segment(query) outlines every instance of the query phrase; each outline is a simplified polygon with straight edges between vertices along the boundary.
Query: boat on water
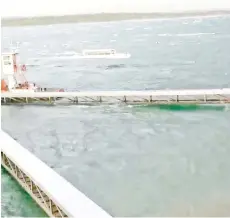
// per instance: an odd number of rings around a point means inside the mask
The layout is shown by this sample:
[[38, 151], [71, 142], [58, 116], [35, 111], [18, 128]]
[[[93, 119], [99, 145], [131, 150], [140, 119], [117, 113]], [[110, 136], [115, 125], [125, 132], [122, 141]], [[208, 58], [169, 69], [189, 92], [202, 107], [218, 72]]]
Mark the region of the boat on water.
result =
[[24, 92], [45, 92], [43, 91], [55, 92], [59, 91], [63, 92], [64, 90], [65, 89], [48, 88], [42, 87], [32, 82], [27, 81], [26, 76], [25, 78], [26, 66], [25, 64], [20, 64], [18, 60], [18, 53], [14, 52], [8, 52], [10, 53], [5, 53], [1, 54], [1, 92], [19, 92], [17, 93]]
[[124, 59], [129, 58], [132, 56], [128, 53], [117, 53], [115, 49], [95, 49], [93, 50], [83, 50], [82, 53], [76, 54], [75, 56], [79, 58], [88, 59]]

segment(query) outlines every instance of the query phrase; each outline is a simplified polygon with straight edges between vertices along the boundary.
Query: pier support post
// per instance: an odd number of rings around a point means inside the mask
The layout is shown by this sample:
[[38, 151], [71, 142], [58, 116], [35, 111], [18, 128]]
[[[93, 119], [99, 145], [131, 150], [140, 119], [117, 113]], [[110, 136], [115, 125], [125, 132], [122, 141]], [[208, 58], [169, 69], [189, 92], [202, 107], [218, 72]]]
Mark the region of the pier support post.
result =
[[149, 99], [149, 102], [152, 102], [152, 94]]
[[207, 97], [208, 96], [204, 95], [204, 100], [205, 104], [207, 101]]
[[176, 102], [179, 102], [179, 96], [177, 94], [176, 98]]

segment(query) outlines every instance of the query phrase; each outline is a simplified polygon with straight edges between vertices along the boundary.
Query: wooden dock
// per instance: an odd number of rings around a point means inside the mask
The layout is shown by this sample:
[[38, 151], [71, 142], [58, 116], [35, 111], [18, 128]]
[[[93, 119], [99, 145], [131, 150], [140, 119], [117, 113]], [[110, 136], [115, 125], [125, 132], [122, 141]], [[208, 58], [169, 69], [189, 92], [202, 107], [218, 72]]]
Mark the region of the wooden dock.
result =
[[130, 104], [230, 104], [230, 88], [225, 88], [223, 89], [200, 89], [178, 90], [163, 90], [141, 91], [92, 91], [70, 92], [31, 92], [27, 91], [23, 92], [1, 92], [1, 103], [4, 104], [27, 103], [25, 104], [34, 103], [47, 103], [54, 104], [52, 103], [83, 104], [96, 104], [100, 103], [111, 104], [125, 103]]

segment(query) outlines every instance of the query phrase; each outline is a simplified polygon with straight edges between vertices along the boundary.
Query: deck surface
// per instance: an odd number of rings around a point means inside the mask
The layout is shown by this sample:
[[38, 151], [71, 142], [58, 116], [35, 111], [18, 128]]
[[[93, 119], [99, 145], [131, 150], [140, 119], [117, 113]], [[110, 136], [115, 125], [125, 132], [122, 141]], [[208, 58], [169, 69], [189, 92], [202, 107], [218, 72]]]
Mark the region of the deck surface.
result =
[[43, 162], [23, 147], [6, 133], [0, 130], [0, 136], [1, 152], [5, 155], [19, 168], [42, 190], [55, 202], [60, 206], [68, 217], [83, 217], [88, 218], [92, 217], [99, 218], [107, 218], [111, 217], [111, 216], [82, 193], [66, 180], [49, 167]]
[[1, 100], [2, 104], [7, 103], [23, 103], [42, 102], [76, 103], [113, 103], [117, 103], [121, 102], [137, 104], [139, 103], [160, 104], [201, 104], [211, 103], [212, 104], [217, 104], [230, 103], [230, 88], [223, 89], [205, 89], [173, 90], [164, 90], [142, 91], [92, 91], [70, 92], [31, 92], [27, 91], [23, 92], [1, 92]]

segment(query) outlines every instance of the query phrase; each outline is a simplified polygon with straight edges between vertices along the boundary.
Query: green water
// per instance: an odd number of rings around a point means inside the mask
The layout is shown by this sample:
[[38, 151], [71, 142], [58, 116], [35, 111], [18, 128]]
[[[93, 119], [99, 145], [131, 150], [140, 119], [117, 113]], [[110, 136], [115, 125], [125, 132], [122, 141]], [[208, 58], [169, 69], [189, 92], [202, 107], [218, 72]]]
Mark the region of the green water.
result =
[[144, 110], [142, 111], [151, 110], [159, 110], [157, 109], [172, 111], [197, 111], [195, 110], [204, 111], [221, 111], [230, 110], [230, 104], [222, 105], [192, 105], [186, 104], [188, 105], [172, 104], [164, 104], [160, 105], [151, 105], [139, 106], [135, 106], [135, 109]]
[[[146, 106], [66, 106], [44, 107], [28, 106], [22, 107], [15, 106], [10, 107], [4, 106], [2, 111], [4, 116], [3, 126], [6, 131], [11, 132], [18, 141], [73, 184], [107, 211], [115, 216], [131, 214], [135, 216], [158, 214], [162, 216], [174, 214], [203, 214], [207, 215], [214, 214], [220, 215], [227, 214], [230, 177], [228, 173], [230, 165], [229, 156], [229, 129], [230, 111], [223, 107], [207, 107], [208, 110], [191, 107], [182, 110], [177, 108], [169, 109]], [[22, 123], [19, 130], [14, 123]], [[132, 209], [135, 204], [136, 210]], [[14, 115], [14, 119], [9, 118]]]
[[11, 176], [7, 173], [5, 169], [1, 168], [1, 207], [2, 211], [1, 216], [4, 217], [10, 217], [14, 216], [21, 217], [48, 217], [32, 199]]

